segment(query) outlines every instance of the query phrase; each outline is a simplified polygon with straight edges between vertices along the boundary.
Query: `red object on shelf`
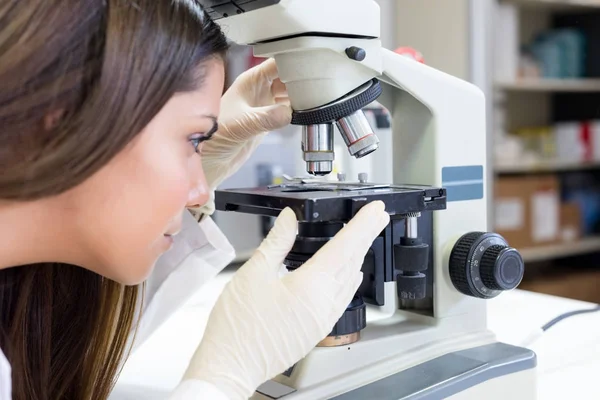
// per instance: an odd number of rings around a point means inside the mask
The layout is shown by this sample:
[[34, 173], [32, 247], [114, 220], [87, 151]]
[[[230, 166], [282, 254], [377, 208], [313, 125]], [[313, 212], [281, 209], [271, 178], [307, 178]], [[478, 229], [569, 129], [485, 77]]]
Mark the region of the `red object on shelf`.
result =
[[424, 58], [422, 54], [423, 53], [421, 53], [415, 49], [410, 47], [398, 47], [394, 52], [401, 55], [409, 57], [423, 64], [425, 64]]
[[594, 150], [592, 142], [592, 135], [591, 126], [590, 122], [586, 121], [581, 123], [580, 139], [584, 147], [584, 161], [593, 161], [593, 150]]
[[249, 54], [247, 62], [247, 69], [249, 69], [261, 64], [263, 62], [268, 58], [255, 57], [251, 51]]

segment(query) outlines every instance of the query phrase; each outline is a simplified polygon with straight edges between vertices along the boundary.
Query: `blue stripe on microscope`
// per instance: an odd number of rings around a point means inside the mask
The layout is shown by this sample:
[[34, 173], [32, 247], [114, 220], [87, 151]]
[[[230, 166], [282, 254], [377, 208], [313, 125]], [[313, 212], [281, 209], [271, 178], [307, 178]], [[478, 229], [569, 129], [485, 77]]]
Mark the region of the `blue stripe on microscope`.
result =
[[483, 199], [484, 193], [483, 166], [462, 166], [458, 167], [444, 167], [442, 170], [442, 186], [447, 189], [447, 202], [461, 201]]
[[446, 167], [442, 168], [442, 181], [445, 182], [459, 181], [472, 180], [483, 180], [483, 166], [460, 166], [458, 167]]
[[483, 183], [480, 184], [476, 184], [457, 186], [453, 186], [447, 187], [447, 202], [461, 201], [470, 200], [483, 199]]

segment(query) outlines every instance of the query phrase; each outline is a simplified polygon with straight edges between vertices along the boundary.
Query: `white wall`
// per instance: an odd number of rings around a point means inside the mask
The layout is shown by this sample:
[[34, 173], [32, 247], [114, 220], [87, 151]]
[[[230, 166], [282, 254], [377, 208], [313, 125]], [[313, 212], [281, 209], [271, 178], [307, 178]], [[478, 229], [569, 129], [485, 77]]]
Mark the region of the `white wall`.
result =
[[374, 0], [379, 4], [381, 12], [381, 39], [383, 47], [392, 50], [398, 47], [396, 37], [396, 20], [395, 22], [397, 4], [396, 0]]
[[428, 65], [463, 79], [469, 79], [470, 75], [469, 16], [470, 0], [395, 0], [396, 41], [398, 46], [410, 46], [422, 52]]

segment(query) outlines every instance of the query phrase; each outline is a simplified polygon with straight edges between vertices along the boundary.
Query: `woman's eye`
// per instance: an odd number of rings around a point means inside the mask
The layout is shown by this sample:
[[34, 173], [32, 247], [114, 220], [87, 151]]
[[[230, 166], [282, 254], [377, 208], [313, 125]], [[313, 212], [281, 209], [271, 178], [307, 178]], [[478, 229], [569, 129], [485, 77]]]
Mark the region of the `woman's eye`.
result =
[[203, 135], [195, 135], [191, 137], [190, 136], [189, 140], [194, 148], [194, 151], [198, 153], [201, 149], [201, 143], [208, 139]]
[[202, 145], [202, 143], [208, 140], [210, 140], [215, 133], [218, 129], [218, 125], [215, 121], [215, 123], [213, 127], [209, 132], [205, 133], [198, 133], [193, 135], [188, 139], [193, 146], [196, 153], [199, 153], [201, 149]]

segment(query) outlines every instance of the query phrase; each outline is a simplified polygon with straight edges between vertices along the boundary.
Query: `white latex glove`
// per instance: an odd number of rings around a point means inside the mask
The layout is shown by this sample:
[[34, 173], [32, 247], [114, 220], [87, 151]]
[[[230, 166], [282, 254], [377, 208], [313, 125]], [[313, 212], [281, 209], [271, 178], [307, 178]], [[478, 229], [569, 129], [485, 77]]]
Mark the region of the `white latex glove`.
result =
[[323, 339], [328, 335], [352, 299], [362, 281], [361, 267], [365, 256], [372, 243], [390, 221], [382, 202], [374, 202], [363, 207], [349, 223], [308, 261], [295, 271], [280, 277], [279, 272], [284, 259], [291, 249], [297, 234], [297, 221], [294, 213], [289, 209], [283, 210], [270, 233], [250, 260], [239, 269], [222, 293], [212, 311], [201, 343], [191, 361], [183, 379], [196, 379], [213, 385], [225, 393], [229, 399], [246, 399], [252, 395], [258, 386], [289, 368], [304, 357]]
[[[210, 141], [204, 142], [201, 155], [203, 170], [212, 193], [215, 188], [224, 180], [238, 170], [261, 142], [266, 133], [284, 127], [290, 123], [292, 113], [286, 88], [284, 84], [279, 80], [277, 68], [274, 59], [269, 59], [241, 74], [223, 96], [221, 102], [221, 112], [219, 118], [219, 128]], [[212, 195], [209, 203], [195, 211], [211, 215], [214, 211]]]

